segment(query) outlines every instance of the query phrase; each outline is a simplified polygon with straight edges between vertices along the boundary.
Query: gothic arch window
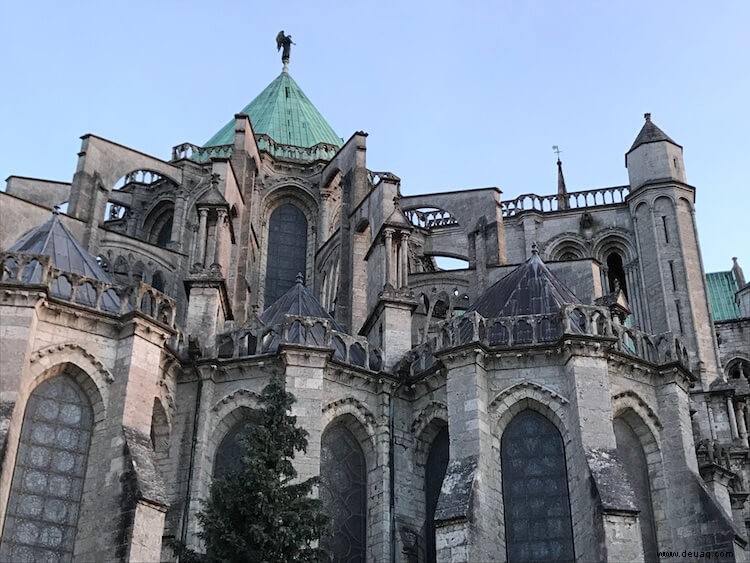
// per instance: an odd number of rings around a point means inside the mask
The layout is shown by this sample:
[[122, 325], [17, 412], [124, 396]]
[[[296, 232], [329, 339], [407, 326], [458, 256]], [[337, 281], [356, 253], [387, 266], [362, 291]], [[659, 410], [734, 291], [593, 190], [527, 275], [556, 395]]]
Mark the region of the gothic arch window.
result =
[[520, 412], [510, 421], [501, 438], [501, 462], [507, 560], [511, 562], [540, 561], [571, 561], [575, 559], [564, 446], [561, 434], [547, 418], [535, 411], [527, 409]]
[[164, 275], [159, 271], [155, 271], [152, 277], [151, 286], [158, 291], [163, 292], [165, 291], [165, 280]]
[[249, 413], [244, 419], [234, 424], [224, 436], [218, 447], [214, 458], [213, 475], [214, 478], [224, 477], [242, 470], [243, 468], [242, 458], [244, 450], [243, 439], [249, 434], [250, 427], [255, 417]]
[[357, 439], [351, 431], [342, 424], [334, 424], [323, 433], [321, 440], [321, 475], [320, 497], [326, 512], [330, 518], [330, 535], [321, 540], [321, 545], [329, 554], [334, 562], [349, 563], [364, 563], [366, 555], [366, 499], [367, 495], [366, 464], [364, 453]]
[[305, 276], [306, 270], [307, 238], [307, 219], [301, 210], [293, 204], [285, 203], [274, 210], [271, 214], [269, 222], [264, 304], [266, 308], [272, 304], [295, 284], [297, 275], [301, 273]]
[[750, 362], [740, 358], [738, 358], [731, 361], [727, 364], [727, 374], [730, 379], [746, 378], [750, 380]]
[[436, 531], [434, 519], [441, 488], [446, 472], [449, 460], [449, 439], [448, 426], [444, 426], [435, 437], [431, 444], [425, 468], [425, 561], [429, 563], [436, 561]]
[[622, 290], [627, 300], [628, 295], [624, 265], [622, 256], [617, 252], [611, 252], [607, 257], [606, 261], [607, 265], [609, 285], [609, 291], [614, 292], [617, 285]]
[[645, 558], [647, 562], [658, 562], [656, 531], [647, 461], [641, 442], [632, 427], [624, 419], [616, 418], [613, 423], [618, 455], [625, 467], [629, 479], [633, 487], [639, 510], [639, 521]]
[[31, 394], [26, 405], [0, 549], [0, 561], [25, 561], [72, 560], [79, 511], [93, 426], [93, 411], [89, 400], [77, 383], [68, 376], [60, 375], [43, 382]]

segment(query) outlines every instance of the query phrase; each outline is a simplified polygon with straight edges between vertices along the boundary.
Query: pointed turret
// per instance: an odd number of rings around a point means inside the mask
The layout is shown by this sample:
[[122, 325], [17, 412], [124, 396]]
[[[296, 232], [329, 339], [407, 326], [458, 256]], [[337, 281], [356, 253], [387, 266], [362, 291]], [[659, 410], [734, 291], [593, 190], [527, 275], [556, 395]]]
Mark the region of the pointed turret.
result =
[[673, 181], [686, 183], [682, 151], [682, 147], [673, 140], [651, 121], [651, 113], [644, 113], [645, 122], [630, 149], [626, 154], [625, 161], [629, 176], [632, 191], [646, 184]]

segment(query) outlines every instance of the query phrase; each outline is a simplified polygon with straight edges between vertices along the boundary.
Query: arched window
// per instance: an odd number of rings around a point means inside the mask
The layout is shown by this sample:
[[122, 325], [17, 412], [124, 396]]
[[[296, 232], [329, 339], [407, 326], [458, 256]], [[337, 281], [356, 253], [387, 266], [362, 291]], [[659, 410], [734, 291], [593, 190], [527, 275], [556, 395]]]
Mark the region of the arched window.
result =
[[561, 434], [549, 420], [537, 412], [529, 409], [520, 412], [509, 423], [502, 436], [501, 443], [501, 462], [507, 560], [511, 562], [540, 561], [574, 561], [574, 550], [565, 453]]
[[164, 292], [165, 288], [165, 280], [163, 274], [159, 271], [155, 271], [152, 277], [151, 286], [158, 291]]
[[269, 229], [264, 303], [266, 308], [272, 304], [295, 284], [297, 275], [301, 273], [305, 276], [306, 270], [307, 236], [307, 220], [304, 214], [293, 204], [287, 203], [275, 209], [271, 215], [269, 222]]
[[617, 286], [622, 290], [626, 298], [628, 297], [628, 293], [626, 283], [626, 278], [622, 256], [616, 252], [611, 252], [607, 257], [607, 263], [609, 286], [609, 291], [614, 292]]
[[321, 540], [321, 545], [329, 554], [334, 562], [356, 563], [365, 561], [366, 531], [366, 465], [363, 451], [355, 436], [344, 425], [338, 424], [327, 429], [323, 434], [321, 441], [321, 475], [320, 497], [326, 512], [330, 518], [330, 535]]
[[171, 239], [171, 235], [173, 223], [173, 216], [170, 212], [165, 221], [161, 225], [158, 230], [156, 236], [156, 241], [155, 241], [158, 246], [165, 247], [170, 243]]
[[434, 519], [438, 500], [449, 460], [449, 438], [448, 427], [444, 426], [438, 433], [431, 444], [425, 470], [425, 510], [426, 514], [425, 523], [425, 561], [429, 563], [436, 561], [436, 544], [435, 535], [436, 531]]
[[647, 461], [640, 440], [630, 425], [620, 418], [616, 418], [613, 423], [618, 455], [625, 467], [629, 479], [634, 491], [640, 512], [639, 521], [645, 558], [646, 562], [658, 562], [656, 531]]
[[243, 467], [242, 459], [244, 451], [243, 439], [249, 431], [249, 425], [252, 424], [252, 418], [248, 418], [237, 423], [230, 429], [221, 441], [216, 451], [213, 470], [213, 477], [217, 478], [241, 471]]
[[72, 559], [80, 504], [93, 425], [93, 412], [90, 402], [77, 383], [69, 377], [62, 375], [46, 380], [34, 390], [28, 400], [24, 417], [0, 549], [0, 561], [55, 561]]

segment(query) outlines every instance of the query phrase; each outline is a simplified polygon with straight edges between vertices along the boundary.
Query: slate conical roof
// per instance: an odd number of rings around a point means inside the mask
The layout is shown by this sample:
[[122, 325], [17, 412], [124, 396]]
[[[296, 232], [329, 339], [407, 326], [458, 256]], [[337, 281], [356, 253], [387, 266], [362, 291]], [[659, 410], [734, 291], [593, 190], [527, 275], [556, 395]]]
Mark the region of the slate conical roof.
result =
[[[300, 147], [311, 147], [323, 142], [340, 147], [343, 141], [334, 131], [292, 78], [288, 72], [283, 72], [274, 80], [252, 101], [240, 112], [249, 116], [255, 134], [266, 134], [278, 143]], [[232, 144], [234, 140], [235, 121], [233, 119], [205, 143], [204, 147], [227, 145]]]
[[467, 312], [475, 311], [486, 318], [515, 316], [520, 315], [553, 314], [559, 312], [564, 304], [580, 304], [581, 302], [547, 267], [538, 256], [538, 252], [534, 249], [530, 258], [507, 275], [487, 289], [469, 308]]
[[[6, 250], [11, 252], [46, 255], [50, 257], [53, 265], [60, 270], [107, 282], [112, 282], [107, 273], [103, 270], [94, 257], [87, 252], [60, 220], [58, 214], [53, 214], [48, 221], [28, 232]], [[41, 278], [41, 266], [37, 266], [32, 273], [24, 273], [24, 281], [30, 283], [38, 282]]]
[[342, 332], [346, 332], [323, 307], [315, 297], [302, 282], [301, 276], [292, 287], [261, 314], [259, 318], [260, 322], [266, 326], [274, 326], [283, 324], [285, 315], [303, 316], [326, 319], [330, 322], [333, 329]]
[[651, 121], [651, 114], [649, 113], [644, 114], [645, 122], [628, 153], [632, 151], [639, 146], [644, 144], [663, 141], [669, 142], [679, 147], [680, 146]]

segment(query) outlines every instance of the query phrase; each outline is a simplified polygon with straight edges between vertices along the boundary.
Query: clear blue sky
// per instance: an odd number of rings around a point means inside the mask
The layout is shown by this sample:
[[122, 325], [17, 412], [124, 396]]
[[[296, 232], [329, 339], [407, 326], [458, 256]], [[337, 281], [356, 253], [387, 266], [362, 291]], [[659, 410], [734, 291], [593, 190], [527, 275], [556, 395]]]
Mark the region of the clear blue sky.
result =
[[0, 176], [19, 175], [71, 181], [82, 134], [90, 132], [168, 160], [172, 146], [185, 141], [202, 144], [279, 74], [281, 65], [273, 39], [282, 28], [293, 36], [291, 74], [341, 137], [347, 138], [356, 130], [368, 131], [368, 168], [400, 175], [404, 194], [488, 186], [501, 187], [506, 200], [523, 193], [552, 193], [556, 190], [555, 144], [560, 147], [569, 191], [628, 183], [623, 157], [643, 123], [643, 112], [652, 112], [654, 122], [684, 148], [688, 181], [697, 188], [697, 217], [706, 271], [729, 269], [735, 254], [750, 275], [750, 184], [746, 175], [750, 153], [750, 2], [617, 1], [357, 2], [247, 1], [44, 2], [12, 2], [3, 7], [0, 55], [3, 83], [0, 93]]

